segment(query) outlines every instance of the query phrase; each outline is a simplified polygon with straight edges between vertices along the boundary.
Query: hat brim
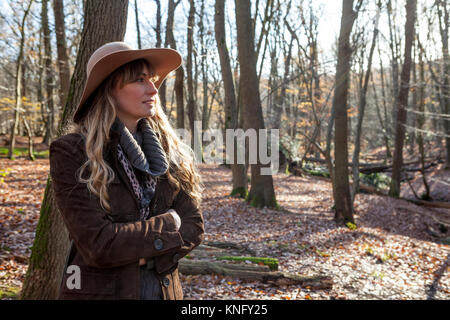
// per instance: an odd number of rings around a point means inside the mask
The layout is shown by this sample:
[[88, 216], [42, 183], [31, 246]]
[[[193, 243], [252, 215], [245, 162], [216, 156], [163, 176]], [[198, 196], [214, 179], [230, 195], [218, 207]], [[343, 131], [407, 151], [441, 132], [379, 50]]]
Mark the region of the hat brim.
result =
[[73, 117], [73, 121], [76, 123], [80, 121], [84, 115], [88, 107], [86, 103], [89, 98], [104, 80], [118, 68], [123, 65], [134, 60], [141, 59], [147, 60], [151, 65], [155, 74], [158, 78], [154, 84], [158, 90], [169, 73], [177, 69], [182, 64], [182, 59], [178, 51], [168, 48], [150, 48], [152, 49], [130, 50], [124, 50], [115, 52], [102, 58], [92, 67], [85, 84], [82, 96]]

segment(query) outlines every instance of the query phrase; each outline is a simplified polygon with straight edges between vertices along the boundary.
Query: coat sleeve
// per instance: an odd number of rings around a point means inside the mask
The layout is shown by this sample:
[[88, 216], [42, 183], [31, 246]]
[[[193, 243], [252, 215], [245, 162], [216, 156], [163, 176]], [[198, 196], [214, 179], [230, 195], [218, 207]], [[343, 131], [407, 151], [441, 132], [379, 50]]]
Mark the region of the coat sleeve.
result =
[[145, 256], [157, 256], [181, 247], [183, 243], [182, 235], [176, 230], [175, 222], [170, 213], [155, 216], [148, 220], [125, 223], [115, 223], [108, 219], [107, 213], [100, 205], [99, 198], [89, 192], [86, 184], [78, 182], [77, 174], [79, 169], [85, 160], [84, 147], [76, 147], [77, 143], [69, 138], [61, 138], [50, 144], [50, 171], [55, 200], [68, 230], [77, 248], [87, 265], [102, 268], [113, 267], [138, 262], [139, 258]]
[[202, 242], [204, 234], [204, 226], [202, 213], [200, 207], [196, 205], [192, 198], [189, 197], [186, 192], [181, 189], [176, 198], [172, 207], [179, 215], [181, 219], [181, 225], [179, 232], [183, 240], [183, 244], [181, 248], [177, 249], [155, 258], [155, 268], [158, 273], [162, 273], [168, 271], [177, 264], [179, 260], [185, 256]]

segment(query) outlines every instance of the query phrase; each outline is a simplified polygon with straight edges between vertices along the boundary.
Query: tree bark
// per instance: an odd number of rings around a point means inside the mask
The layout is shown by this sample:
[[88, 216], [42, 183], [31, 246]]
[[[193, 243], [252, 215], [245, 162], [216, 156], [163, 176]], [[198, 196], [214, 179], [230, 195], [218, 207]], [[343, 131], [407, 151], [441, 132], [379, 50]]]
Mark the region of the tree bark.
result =
[[[68, 232], [59, 213], [53, 198], [51, 182], [49, 177], [46, 187], [38, 224], [27, 273], [24, 282], [21, 297], [23, 299], [57, 299], [65, 262], [69, 248]], [[58, 133], [62, 134], [67, 126], [78, 102], [81, 97], [86, 77], [86, 66], [89, 58], [96, 49], [107, 42], [116, 41], [122, 41], [125, 33], [127, 17], [128, 1], [124, 0], [109, 1], [87, 0], [84, 13], [84, 24], [74, 72], [72, 78], [67, 102], [65, 106]]]
[[195, 25], [195, 0], [189, 0], [190, 7], [188, 19], [187, 34], [187, 59], [186, 61], [188, 97], [187, 106], [189, 126], [191, 133], [191, 146], [193, 150], [196, 139], [196, 137], [194, 134], [195, 130], [194, 126], [196, 106], [196, 102], [194, 99], [193, 76], [193, 48], [194, 42], [193, 37]]
[[259, 207], [277, 207], [273, 183], [272, 175], [263, 175], [260, 170], [268, 165], [263, 166], [260, 161], [259, 154], [259, 141], [261, 137], [259, 135], [259, 129], [264, 129], [264, 121], [262, 115], [262, 110], [259, 91], [259, 84], [256, 72], [256, 61], [253, 34], [253, 28], [251, 24], [250, 9], [250, 0], [236, 0], [235, 4], [237, 31], [238, 53], [238, 57], [240, 65], [240, 80], [242, 99], [242, 105], [244, 117], [244, 130], [255, 129], [256, 131], [258, 150], [248, 150], [252, 153], [257, 152], [257, 160], [255, 164], [251, 164], [251, 188], [247, 200], [252, 206]]
[[[417, 126], [419, 130], [422, 129], [425, 122], [424, 112], [425, 110], [425, 75], [424, 66], [423, 55], [422, 51], [419, 51], [419, 74], [420, 82], [419, 87], [418, 93], [419, 98], [418, 105], [418, 114], [416, 114]], [[421, 168], [422, 179], [425, 187], [425, 192], [422, 196], [422, 200], [431, 200], [430, 193], [430, 188], [426, 179], [424, 141], [422, 131], [417, 131], [417, 142], [419, 149]]]
[[33, 148], [33, 139], [32, 141], [33, 134], [32, 130], [25, 117], [25, 114], [22, 120], [28, 136], [28, 159], [32, 161], [36, 160], [35, 159]]
[[49, 119], [48, 124], [49, 127], [47, 139], [44, 143], [49, 145], [54, 138], [56, 134], [56, 124], [57, 110], [56, 110], [53, 98], [54, 92], [54, 77], [52, 65], [52, 57], [51, 38], [48, 17], [48, 0], [42, 0], [42, 5], [41, 20], [43, 32], [44, 48], [44, 60], [45, 88], [46, 96], [45, 100], [46, 110], [48, 110]]
[[353, 214], [349, 184], [348, 159], [348, 144], [347, 139], [348, 135], [347, 100], [349, 87], [350, 71], [350, 61], [352, 53], [349, 42], [350, 36], [355, 18], [355, 14], [353, 10], [353, 0], [343, 0], [343, 5], [338, 50], [338, 57], [335, 80], [336, 81], [335, 92], [333, 100], [333, 107], [335, 111], [335, 135], [334, 139], [335, 149], [335, 164], [333, 178], [333, 186], [335, 199], [335, 219], [337, 223], [345, 223], [349, 222], [354, 223]]
[[[176, 104], [177, 124], [177, 128], [185, 128], [184, 121], [184, 70], [182, 65], [176, 70], [175, 77], [175, 82], [174, 89], [176, 97]], [[166, 26], [166, 44], [170, 45], [171, 48], [176, 50], [177, 48], [176, 43], [173, 32], [174, 17], [176, 6], [181, 2], [179, 1], [169, 0], [168, 9], [168, 16]], [[166, 88], [164, 85], [164, 96]]]
[[156, 38], [156, 45], [154, 45], [158, 48], [161, 47], [162, 42], [161, 33], [161, 5], [160, 0], [153, 0], [155, 1], [157, 6], [156, 19], [156, 26], [155, 30]]
[[[236, 95], [231, 67], [229, 54], [226, 43], [225, 22], [225, 0], [216, 0], [215, 5], [215, 36], [219, 55], [224, 89], [225, 101], [225, 118], [224, 125], [225, 129], [238, 129], [238, 117]], [[237, 164], [237, 149], [236, 142], [233, 140], [234, 156], [231, 160], [232, 178], [232, 188], [231, 195], [237, 195], [243, 198], [247, 195], [247, 188], [245, 168], [245, 164]]]
[[[447, 115], [450, 115], [450, 59], [448, 43], [449, 41], [449, 6], [447, 1], [437, 0], [436, 2], [438, 10], [439, 26], [442, 44], [443, 63], [442, 74], [442, 83], [440, 87], [441, 91], [442, 103], [442, 112]], [[446, 153], [445, 168], [450, 170], [450, 121], [444, 121], [444, 128], [446, 136], [445, 140], [446, 150], [445, 155]]]
[[374, 26], [373, 37], [368, 60], [367, 65], [367, 69], [364, 80], [363, 86], [361, 90], [360, 95], [358, 110], [358, 117], [357, 121], [355, 141], [354, 145], [353, 162], [352, 175], [353, 173], [353, 183], [351, 193], [351, 201], [353, 206], [356, 195], [358, 191], [359, 181], [359, 160], [361, 144], [362, 125], [364, 117], [365, 110], [367, 98], [366, 99], [371, 72], [372, 61], [378, 33], [378, 24], [380, 15], [381, 7], [382, 6], [381, 1], [378, 1], [378, 7], [375, 19]]
[[202, 0], [201, 4], [200, 15], [199, 27], [200, 35], [201, 56], [200, 65], [202, 76], [203, 102], [202, 100], [202, 127], [203, 131], [208, 130], [209, 124], [208, 98], [208, 77], [206, 61], [207, 53], [205, 39], [205, 31], [203, 19], [204, 15], [205, 2], [206, 1]]
[[60, 94], [60, 105], [64, 106], [66, 102], [70, 84], [70, 74], [69, 59], [67, 54], [66, 37], [65, 35], [64, 8], [63, 0], [53, 0], [53, 7], [55, 19], [55, 28], [57, 49], [60, 84], [59, 90]]
[[397, 107], [398, 109], [397, 102], [397, 96], [399, 92], [398, 75], [398, 71], [399, 67], [398, 65], [399, 55], [398, 50], [399, 52], [396, 33], [393, 26], [393, 16], [392, 2], [393, 1], [389, 0], [387, 4], [388, 19], [389, 29], [389, 35], [390, 39], [389, 44], [391, 52], [391, 64], [392, 72], [391, 70], [392, 80], [392, 88], [391, 92], [392, 98], [393, 103], [394, 117], [396, 117]]
[[138, 49], [142, 49], [141, 37], [140, 28], [139, 18], [138, 11], [137, 0], [134, 1], [135, 17], [136, 29], [137, 35], [137, 39]]
[[411, 65], [411, 52], [412, 44], [415, 32], [415, 24], [416, 0], [407, 0], [406, 7], [407, 18], [405, 26], [405, 40], [404, 63], [402, 68], [400, 89], [397, 100], [398, 109], [396, 125], [395, 146], [393, 161], [392, 175], [389, 193], [390, 196], [397, 197], [400, 195], [400, 183], [403, 158], [403, 147], [405, 135], [405, 129], [404, 124], [406, 124], [407, 116], [406, 109], [408, 102], [409, 85]]

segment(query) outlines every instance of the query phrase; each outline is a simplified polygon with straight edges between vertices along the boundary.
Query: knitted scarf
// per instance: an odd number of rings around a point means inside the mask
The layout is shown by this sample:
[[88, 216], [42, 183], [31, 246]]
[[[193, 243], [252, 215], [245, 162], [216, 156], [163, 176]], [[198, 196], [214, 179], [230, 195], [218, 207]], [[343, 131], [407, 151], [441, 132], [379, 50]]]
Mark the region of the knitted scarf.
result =
[[[156, 135], [150, 126], [147, 119], [143, 118], [138, 123], [136, 134], [133, 135], [117, 117], [114, 123], [118, 128], [121, 134], [120, 139], [120, 143], [117, 148], [119, 161], [122, 165], [132, 185], [134, 192], [140, 203], [140, 220], [144, 220], [148, 218], [150, 214], [150, 210], [149, 206], [155, 192], [156, 184], [156, 178], [166, 172], [169, 165], [162, 147]], [[140, 170], [144, 176], [143, 181], [139, 181], [135, 173], [134, 169]]]

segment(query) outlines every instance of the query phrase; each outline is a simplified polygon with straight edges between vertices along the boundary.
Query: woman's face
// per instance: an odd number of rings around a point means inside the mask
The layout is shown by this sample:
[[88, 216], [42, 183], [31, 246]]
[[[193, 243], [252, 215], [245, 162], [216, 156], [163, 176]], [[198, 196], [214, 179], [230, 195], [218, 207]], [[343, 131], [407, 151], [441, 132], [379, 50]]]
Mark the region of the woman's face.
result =
[[112, 94], [116, 102], [116, 114], [123, 123], [132, 125], [136, 123], [141, 119], [145, 117], [151, 117], [155, 115], [156, 103], [156, 95], [158, 91], [150, 78], [148, 69], [145, 66], [142, 72], [134, 81], [125, 84], [122, 88], [119, 82], [113, 90]]

